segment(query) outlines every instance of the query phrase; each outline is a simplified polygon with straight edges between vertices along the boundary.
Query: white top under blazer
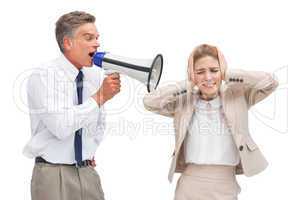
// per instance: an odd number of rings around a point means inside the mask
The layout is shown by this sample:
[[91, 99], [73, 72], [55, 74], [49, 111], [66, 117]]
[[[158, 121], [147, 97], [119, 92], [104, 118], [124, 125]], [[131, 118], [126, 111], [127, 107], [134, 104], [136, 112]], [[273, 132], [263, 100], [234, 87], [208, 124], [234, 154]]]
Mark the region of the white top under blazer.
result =
[[233, 140], [232, 135], [229, 130], [224, 120], [222, 112], [222, 107], [220, 97], [218, 97], [210, 101], [198, 100], [196, 104], [196, 108], [194, 113], [190, 124], [188, 130], [187, 138], [185, 140], [185, 159], [186, 163], [200, 164], [219, 165], [225, 165], [234, 166], [238, 164], [240, 160], [237, 148]]

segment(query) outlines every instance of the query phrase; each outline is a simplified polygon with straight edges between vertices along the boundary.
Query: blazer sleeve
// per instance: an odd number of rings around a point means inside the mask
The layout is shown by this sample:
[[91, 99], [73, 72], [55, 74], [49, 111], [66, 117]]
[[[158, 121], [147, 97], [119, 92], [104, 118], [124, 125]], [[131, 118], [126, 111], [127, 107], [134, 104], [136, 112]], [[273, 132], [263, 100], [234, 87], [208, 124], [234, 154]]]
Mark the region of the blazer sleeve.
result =
[[144, 97], [143, 101], [145, 109], [158, 114], [169, 117], [174, 117], [175, 111], [176, 113], [179, 104], [182, 104], [186, 96], [187, 92], [187, 87], [189, 83], [189, 82], [185, 80], [186, 81], [181, 81], [174, 84], [168, 85], [164, 87], [158, 89], [146, 94]]
[[271, 74], [266, 72], [256, 71], [249, 71], [237, 69], [228, 69], [225, 74], [225, 81], [228, 86], [228, 87], [233, 89], [233, 91], [236, 89], [242, 89], [244, 93], [245, 98], [249, 107], [253, 106], [254, 105], [264, 99], [272, 93], [278, 86], [278, 82], [275, 77]]

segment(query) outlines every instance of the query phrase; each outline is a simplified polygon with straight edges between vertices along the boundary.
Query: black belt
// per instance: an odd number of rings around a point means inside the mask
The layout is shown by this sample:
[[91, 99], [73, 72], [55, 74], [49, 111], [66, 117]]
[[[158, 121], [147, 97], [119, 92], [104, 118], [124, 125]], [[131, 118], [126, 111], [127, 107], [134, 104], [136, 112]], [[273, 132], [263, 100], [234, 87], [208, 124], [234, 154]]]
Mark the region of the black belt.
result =
[[70, 164], [56, 163], [52, 163], [47, 161], [41, 157], [36, 157], [35, 159], [35, 163], [44, 163], [54, 165], [59, 165], [70, 166], [83, 167], [92, 166], [92, 162], [94, 161], [88, 160], [81, 161], [81, 163], [77, 164]]

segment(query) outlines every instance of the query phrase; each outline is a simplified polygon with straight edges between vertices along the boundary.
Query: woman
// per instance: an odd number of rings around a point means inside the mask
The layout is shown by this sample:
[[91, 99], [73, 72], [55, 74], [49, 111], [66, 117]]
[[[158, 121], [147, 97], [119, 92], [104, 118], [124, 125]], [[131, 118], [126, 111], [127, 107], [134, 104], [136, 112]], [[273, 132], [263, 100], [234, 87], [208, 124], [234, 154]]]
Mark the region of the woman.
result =
[[188, 80], [164, 87], [145, 95], [144, 100], [145, 108], [156, 113], [174, 118], [175, 136], [175, 148], [168, 179], [172, 181], [174, 172], [182, 173], [176, 187], [175, 200], [236, 200], [240, 189], [236, 181], [235, 174], [244, 174], [248, 176], [252, 176], [264, 170], [267, 166], [267, 162], [259, 149], [251, 137], [248, 128], [248, 112], [249, 108], [272, 93], [278, 85], [277, 81], [272, 78], [271, 74], [263, 72], [255, 72], [227, 69], [226, 62], [221, 52], [214, 46], [204, 44], [195, 48], [189, 57], [188, 66]]

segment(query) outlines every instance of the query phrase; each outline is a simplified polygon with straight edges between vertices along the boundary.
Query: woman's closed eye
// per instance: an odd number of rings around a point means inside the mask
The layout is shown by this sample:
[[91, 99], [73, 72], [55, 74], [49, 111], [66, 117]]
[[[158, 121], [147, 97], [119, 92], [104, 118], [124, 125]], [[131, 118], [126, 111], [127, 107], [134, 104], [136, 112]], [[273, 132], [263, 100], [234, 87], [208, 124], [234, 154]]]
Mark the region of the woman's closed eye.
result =
[[209, 70], [213, 73], [216, 73], [220, 71], [218, 68], [213, 69]]
[[[216, 73], [220, 71], [220, 69], [218, 68], [213, 68], [209, 69], [209, 72], [214, 73]], [[200, 75], [205, 73], [207, 71], [205, 70], [199, 70], [195, 72], [197, 73], [196, 74]]]
[[206, 72], [204, 71], [196, 71], [196, 74], [204, 74]]

